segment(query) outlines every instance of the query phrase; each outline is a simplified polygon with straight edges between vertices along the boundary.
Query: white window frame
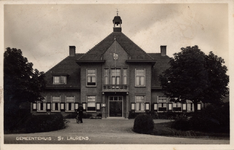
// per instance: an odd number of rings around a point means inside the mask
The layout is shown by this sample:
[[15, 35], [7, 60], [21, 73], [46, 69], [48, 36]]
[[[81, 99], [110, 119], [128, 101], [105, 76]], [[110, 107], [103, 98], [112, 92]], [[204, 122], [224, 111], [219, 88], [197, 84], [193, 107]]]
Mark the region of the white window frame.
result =
[[173, 103], [173, 108], [180, 108], [180, 110], [172, 110], [176, 112], [181, 112], [183, 108], [182, 107], [182, 103], [180, 102], [176, 102], [178, 103]]
[[[111, 71], [111, 84], [113, 85], [120, 85], [121, 77], [121, 69], [119, 68], [112, 68]], [[115, 87], [118, 88], [117, 86]]]
[[136, 95], [135, 98], [135, 111], [138, 112], [145, 112], [146, 108], [145, 107], [146, 98], [145, 95]]
[[[86, 86], [89, 87], [96, 87], [97, 85], [97, 69], [86, 69]], [[92, 75], [87, 72], [90, 70], [94, 71], [94, 75], [93, 73]], [[93, 80], [94, 78], [95, 82], [88, 82], [89, 80], [89, 77], [92, 77], [90, 79]], [[94, 83], [94, 85], [90, 85], [87, 83]]]
[[104, 70], [104, 84], [107, 85], [109, 84], [109, 70], [110, 69], [106, 68]]
[[165, 96], [158, 96], [158, 103], [167, 103], [168, 98]]
[[[146, 87], [146, 69], [145, 68], [143, 69], [135, 69], [135, 87]], [[137, 72], [139, 70], [143, 70], [144, 71], [144, 75], [138, 75]], [[143, 78], [143, 82], [145, 83], [140, 83], [142, 82], [141, 78]]]
[[[96, 112], [97, 111], [96, 108], [96, 100], [97, 102], [96, 97], [95, 95], [89, 95], [88, 94], [87, 99], [86, 108], [87, 106], [86, 111], [89, 112]], [[92, 108], [96, 109], [94, 110], [89, 110], [89, 105], [92, 104], [93, 105], [94, 103], [94, 106]], [[93, 99], [92, 99], [88, 97], [93, 97]]]
[[[37, 101], [37, 112], [46, 112], [46, 102], [41, 101]], [[43, 109], [41, 109], [41, 105], [43, 105]]]
[[[65, 96], [65, 112], [75, 112], [75, 96]], [[69, 105], [71, 105], [71, 110], [69, 109]], [[72, 98], [74, 99], [71, 99]]]
[[128, 80], [127, 79], [127, 73], [128, 75], [127, 70], [125, 67], [122, 72], [123, 76], [123, 80], [122, 78], [123, 82], [122, 80], [123, 85], [127, 85]]
[[194, 104], [192, 103], [187, 103], [187, 112], [191, 112], [194, 111]]
[[[52, 100], [51, 104], [52, 102], [51, 107], [51, 112], [61, 112], [61, 108], [60, 110], [61, 104], [60, 106], [61, 100], [61, 96], [52, 96], [51, 100]], [[56, 104], [58, 106], [58, 110], [55, 110]], [[55, 97], [59, 98], [57, 99], [59, 100], [54, 100]]]
[[159, 110], [159, 108], [166, 108], [166, 110], [165, 110], [166, 112], [168, 108], [167, 107], [167, 103], [158, 103], [158, 109], [159, 112], [165, 112], [163, 111]]
[[[57, 85], [62, 84], [67, 84], [67, 76], [53, 76], [53, 84]], [[64, 80], [61, 79], [64, 78]], [[56, 79], [57, 78], [59, 79]], [[58, 81], [57, 82], [57, 80], [58, 80]]]

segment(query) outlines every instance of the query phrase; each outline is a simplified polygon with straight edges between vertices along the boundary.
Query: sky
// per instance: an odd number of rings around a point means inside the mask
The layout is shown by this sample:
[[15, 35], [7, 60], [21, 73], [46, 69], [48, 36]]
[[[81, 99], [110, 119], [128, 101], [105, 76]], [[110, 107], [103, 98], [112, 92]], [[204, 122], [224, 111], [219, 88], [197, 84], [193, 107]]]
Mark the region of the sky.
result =
[[167, 45], [167, 55], [173, 58], [173, 54], [180, 52], [181, 47], [198, 45], [201, 50], [207, 54], [211, 51], [225, 60], [225, 64], [229, 69], [229, 31], [228, 4], [224, 3], [202, 3], [198, 4], [194, 3], [185, 3], [163, 4], [158, 3], [154, 4], [14, 4], [4, 5], [4, 50], [8, 47], [13, 48], [21, 49], [24, 56], [28, 58], [28, 61], [33, 63], [36, 69], [46, 72], [55, 65], [69, 55], [69, 45], [76, 46], [76, 53], [85, 53], [114, 31], [112, 21], [118, 10], [118, 14], [122, 20], [122, 32], [140, 47], [148, 53], [160, 53], [160, 45]]

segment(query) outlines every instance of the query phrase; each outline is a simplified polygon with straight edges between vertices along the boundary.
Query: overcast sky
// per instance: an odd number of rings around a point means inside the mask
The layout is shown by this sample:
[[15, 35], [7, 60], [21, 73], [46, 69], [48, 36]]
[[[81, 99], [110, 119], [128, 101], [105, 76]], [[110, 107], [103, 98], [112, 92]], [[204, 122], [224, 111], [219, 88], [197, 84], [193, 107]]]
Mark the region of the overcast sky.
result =
[[174, 53], [180, 52], [181, 47], [198, 45], [201, 50], [208, 54], [209, 51], [213, 51], [217, 55], [224, 58], [226, 67], [229, 61], [228, 9], [228, 4], [214, 4], [210, 3], [208, 4], [121, 4], [98, 4], [81, 4], [65, 5], [61, 4], [53, 5], [36, 4], [28, 5], [5, 5], [4, 10], [4, 48], [9, 47], [23, 50], [23, 55], [28, 58], [28, 61], [33, 63], [35, 68], [45, 72], [69, 55], [69, 45], [75, 45], [77, 53], [85, 53], [111, 33], [113, 32], [113, 25], [112, 21], [118, 8], [119, 14], [122, 19], [122, 32], [145, 51], [149, 53], [160, 53], [160, 45], [167, 45], [167, 52], [168, 56], [172, 57]]

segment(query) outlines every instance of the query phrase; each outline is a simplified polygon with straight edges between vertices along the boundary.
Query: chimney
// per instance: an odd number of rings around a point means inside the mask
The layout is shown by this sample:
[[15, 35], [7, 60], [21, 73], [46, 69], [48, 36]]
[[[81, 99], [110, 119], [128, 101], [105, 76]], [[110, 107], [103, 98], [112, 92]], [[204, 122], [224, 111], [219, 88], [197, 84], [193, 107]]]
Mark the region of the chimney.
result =
[[75, 56], [76, 51], [76, 47], [74, 46], [69, 46], [69, 56]]
[[161, 56], [166, 56], [166, 45], [162, 45], [160, 46], [161, 50]]

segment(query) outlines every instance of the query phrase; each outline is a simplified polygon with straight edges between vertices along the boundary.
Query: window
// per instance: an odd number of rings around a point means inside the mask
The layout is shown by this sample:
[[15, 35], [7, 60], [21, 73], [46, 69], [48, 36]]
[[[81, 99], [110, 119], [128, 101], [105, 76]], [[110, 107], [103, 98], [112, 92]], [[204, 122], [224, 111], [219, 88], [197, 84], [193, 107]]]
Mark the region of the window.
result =
[[181, 111], [181, 107], [182, 107], [181, 103], [177, 102], [179, 103], [173, 103], [173, 111]]
[[145, 96], [135, 96], [136, 107], [136, 111], [145, 111]]
[[53, 96], [52, 99], [52, 112], [60, 112], [60, 108], [61, 96]]
[[145, 86], [145, 69], [136, 69], [135, 72], [135, 86]]
[[105, 69], [104, 72], [104, 82], [105, 84], [109, 84], [109, 69]]
[[46, 103], [41, 102], [37, 102], [37, 112], [46, 112]]
[[87, 69], [87, 86], [96, 86], [96, 70], [94, 69]]
[[66, 84], [67, 82], [67, 77], [65, 76], [53, 76], [53, 84]]
[[67, 96], [66, 99], [66, 107], [65, 105], [66, 109], [66, 112], [73, 112], [74, 110], [75, 97], [73, 96]]
[[167, 103], [158, 103], [158, 107], [159, 111], [166, 111], [167, 109]]
[[96, 96], [87, 96], [87, 111], [96, 111]]
[[123, 84], [126, 85], [127, 83], [127, 69], [123, 69]]
[[161, 103], [166, 103], [167, 101], [167, 97], [165, 96], [158, 96], [158, 102]]
[[[120, 84], [120, 69], [112, 69], [111, 71], [112, 85], [118, 85]], [[117, 86], [115, 87], [117, 88], [119, 87]], [[115, 86], [112, 87], [114, 88]]]

